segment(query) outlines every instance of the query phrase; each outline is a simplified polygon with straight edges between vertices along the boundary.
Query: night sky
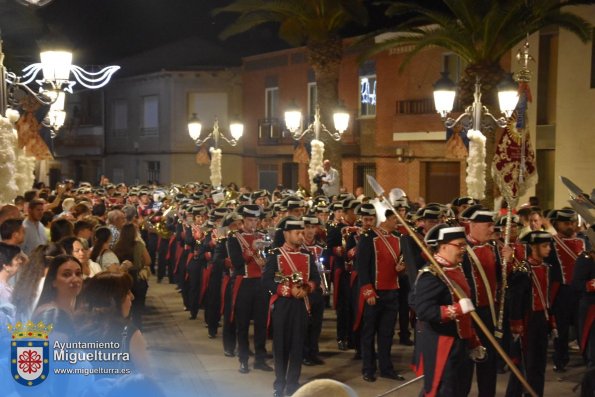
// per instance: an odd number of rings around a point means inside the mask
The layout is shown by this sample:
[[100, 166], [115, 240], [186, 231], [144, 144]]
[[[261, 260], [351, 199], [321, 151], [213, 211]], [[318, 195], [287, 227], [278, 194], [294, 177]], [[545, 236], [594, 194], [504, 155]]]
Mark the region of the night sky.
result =
[[[71, 48], [75, 55], [75, 63], [82, 65], [93, 64], [97, 65], [110, 63], [131, 55], [190, 36], [197, 36], [235, 53], [238, 57], [286, 48], [287, 44], [277, 38], [277, 25], [271, 24], [224, 41], [219, 40], [217, 36], [221, 30], [237, 17], [233, 14], [223, 14], [216, 17], [211, 17], [211, 10], [228, 3], [232, 0], [55, 0], [43, 8], [27, 8], [12, 0], [0, 0], [0, 24], [8, 66], [16, 67], [37, 61], [40, 43], [58, 43]], [[345, 36], [357, 34], [387, 24], [381, 9], [372, 7], [371, 23], [367, 29], [352, 27], [345, 32]]]

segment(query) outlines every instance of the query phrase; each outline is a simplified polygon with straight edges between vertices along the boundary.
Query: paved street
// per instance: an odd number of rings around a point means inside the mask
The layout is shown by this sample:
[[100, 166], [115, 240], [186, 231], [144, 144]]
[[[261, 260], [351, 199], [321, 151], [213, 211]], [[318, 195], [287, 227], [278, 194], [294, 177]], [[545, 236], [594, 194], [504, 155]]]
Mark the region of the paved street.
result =
[[[234, 396], [251, 397], [272, 395], [273, 373], [254, 370], [244, 375], [238, 372], [239, 363], [236, 358], [228, 358], [223, 355], [221, 338], [208, 339], [201, 310], [198, 320], [192, 321], [188, 320], [188, 313], [183, 310], [180, 296], [171, 284], [158, 284], [152, 278], [147, 301], [147, 313], [145, 317], [145, 335], [158, 382], [169, 397], [199, 396]], [[335, 325], [333, 312], [327, 309], [321, 342], [321, 356], [327, 362], [325, 366], [303, 367], [301, 382], [319, 378], [332, 378], [348, 384], [352, 387], [363, 397], [376, 396], [402, 383], [380, 378], [374, 383], [363, 382], [360, 375], [360, 361], [353, 360], [353, 351], [340, 352], [337, 348], [334, 336]], [[549, 362], [546, 374], [546, 396], [564, 396], [579, 395], [571, 391], [580, 377], [581, 370], [579, 353], [573, 351], [569, 370], [561, 381], [557, 379]], [[397, 345], [393, 349], [393, 357], [396, 369], [404, 374], [408, 381], [415, 376], [408, 368], [412, 348]], [[389, 396], [417, 396], [421, 386], [420, 381]], [[509, 374], [498, 376], [498, 395], [503, 395]], [[266, 348], [271, 351], [270, 340]]]

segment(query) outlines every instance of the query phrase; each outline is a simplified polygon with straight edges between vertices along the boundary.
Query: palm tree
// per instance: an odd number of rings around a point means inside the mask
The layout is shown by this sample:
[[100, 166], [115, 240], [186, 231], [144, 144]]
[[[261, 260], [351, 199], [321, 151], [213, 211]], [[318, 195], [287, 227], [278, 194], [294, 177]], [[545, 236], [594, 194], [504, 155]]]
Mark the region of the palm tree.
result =
[[[225, 12], [240, 14], [236, 21], [226, 28], [219, 36], [224, 39], [247, 31], [263, 24], [274, 22], [279, 24], [279, 37], [294, 47], [305, 46], [309, 63], [314, 71], [317, 87], [318, 103], [320, 104], [322, 120], [328, 127], [332, 127], [332, 113], [338, 102], [338, 84], [340, 67], [343, 56], [343, 46], [339, 31], [352, 21], [363, 25], [367, 24], [368, 14], [362, 0], [236, 0], [227, 6], [215, 10], [214, 15]], [[326, 156], [336, 168], [340, 168], [341, 160], [341, 146], [323, 133], [320, 138], [325, 142]]]
[[[407, 53], [402, 68], [420, 51], [433, 45], [447, 49], [460, 56], [467, 64], [462, 77], [459, 82], [459, 98], [462, 103], [471, 104], [476, 76], [480, 79], [482, 87], [482, 102], [488, 106], [497, 104], [496, 97], [496, 88], [505, 73], [500, 64], [501, 59], [516, 45], [529, 35], [546, 27], [557, 26], [573, 33], [585, 42], [591, 39], [592, 28], [589, 22], [577, 15], [566, 11], [574, 5], [594, 4], [592, 0], [442, 0], [439, 5], [433, 2], [431, 7], [423, 5], [417, 0], [387, 1], [386, 14], [390, 16], [408, 17], [406, 21], [396, 26], [396, 30], [403, 33], [396, 38], [377, 45], [373, 52], [377, 52], [397, 46], [411, 46], [413, 51]], [[487, 172], [485, 204], [492, 206], [494, 197], [494, 186], [491, 173]], [[486, 147], [487, 159], [490, 162], [494, 154], [496, 134], [488, 134]]]

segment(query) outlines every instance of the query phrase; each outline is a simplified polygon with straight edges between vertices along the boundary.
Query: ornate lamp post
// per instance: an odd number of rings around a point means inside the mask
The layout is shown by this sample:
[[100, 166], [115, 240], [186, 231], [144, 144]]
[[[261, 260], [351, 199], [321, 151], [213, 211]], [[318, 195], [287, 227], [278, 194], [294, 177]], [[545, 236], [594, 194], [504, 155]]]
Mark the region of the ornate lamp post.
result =
[[236, 146], [239, 140], [243, 135], [244, 125], [239, 122], [234, 122], [230, 123], [229, 130], [231, 137], [227, 137], [220, 128], [218, 119], [216, 118], [212, 129], [205, 137], [201, 138], [202, 125], [195, 112], [192, 117], [188, 123], [188, 132], [190, 136], [194, 141], [197, 146], [200, 146], [212, 138], [214, 142], [214, 147], [210, 148], [211, 156], [211, 174], [210, 179], [213, 187], [217, 187], [221, 186], [222, 177], [221, 174], [221, 160], [222, 152], [219, 146], [220, 137], [232, 146]]
[[316, 192], [316, 186], [313, 181], [314, 177], [321, 172], [324, 155], [324, 144], [320, 139], [321, 132], [326, 132], [334, 141], [339, 141], [349, 125], [349, 114], [342, 106], [337, 109], [333, 115], [334, 126], [336, 131], [331, 131], [321, 122], [320, 115], [320, 106], [317, 104], [315, 109], [314, 120], [305, 130], [302, 125], [302, 115], [301, 110], [294, 105], [289, 108], [285, 113], [285, 122], [288, 129], [291, 133], [294, 140], [299, 140], [309, 133], [314, 132], [314, 138], [311, 142], [312, 150], [308, 173], [312, 192]]
[[[73, 87], [78, 83], [88, 89], [97, 89], [106, 85], [116, 71], [121, 68], [117, 66], [108, 66], [97, 72], [88, 72], [79, 66], [72, 64], [72, 53], [68, 51], [44, 51], [39, 54], [41, 62], [30, 65], [23, 69], [23, 75], [20, 76], [6, 70], [3, 64], [4, 55], [0, 44], [0, 73], [2, 80], [0, 98], [0, 111], [3, 115], [8, 107], [16, 108], [19, 103], [17, 91], [21, 91], [31, 96], [44, 105], [50, 105], [50, 109], [46, 115], [43, 125], [52, 129], [52, 137], [54, 137], [65, 121], [66, 114], [64, 110], [65, 100], [65, 94], [73, 92]], [[38, 86], [38, 91], [34, 90], [28, 86], [35, 81]], [[42, 72], [42, 79], [36, 79], [40, 71]], [[72, 74], [75, 80], [70, 80]]]
[[434, 98], [436, 110], [444, 121], [444, 125], [450, 129], [460, 124], [468, 131], [467, 135], [470, 140], [467, 173], [468, 194], [473, 197], [479, 199], [485, 198], [485, 143], [486, 139], [480, 130], [489, 131], [493, 129], [493, 123], [502, 128], [506, 126], [507, 121], [516, 107], [518, 100], [518, 88], [510, 74], [498, 85], [498, 96], [500, 108], [504, 116], [496, 119], [481, 102], [481, 84], [479, 78], [476, 79], [474, 95], [474, 102], [456, 119], [447, 116], [452, 111], [455, 97], [456, 85], [444, 73], [434, 86]]

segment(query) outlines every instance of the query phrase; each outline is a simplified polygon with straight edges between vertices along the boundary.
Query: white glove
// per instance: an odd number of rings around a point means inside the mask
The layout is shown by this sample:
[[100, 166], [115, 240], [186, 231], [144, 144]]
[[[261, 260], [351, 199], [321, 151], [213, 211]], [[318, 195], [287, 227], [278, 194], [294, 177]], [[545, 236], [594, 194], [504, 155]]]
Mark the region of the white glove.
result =
[[482, 362], [486, 360], [487, 356], [487, 351], [485, 347], [481, 346], [478, 346], [474, 348], [469, 352], [469, 357], [475, 362]]
[[462, 310], [463, 314], [465, 314], [475, 310], [474, 306], [472, 302], [469, 298], [462, 298], [464, 299], [460, 299], [458, 302]]

